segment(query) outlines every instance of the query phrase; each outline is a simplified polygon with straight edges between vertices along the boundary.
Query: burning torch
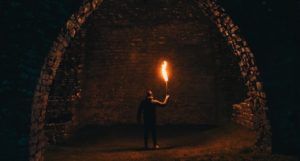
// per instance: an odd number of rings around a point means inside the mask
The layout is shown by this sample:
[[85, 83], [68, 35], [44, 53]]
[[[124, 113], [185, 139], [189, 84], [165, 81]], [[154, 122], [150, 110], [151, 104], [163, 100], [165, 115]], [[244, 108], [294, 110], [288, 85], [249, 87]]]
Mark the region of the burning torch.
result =
[[168, 92], [168, 80], [167, 65], [167, 61], [163, 61], [161, 68], [161, 72], [164, 80], [165, 82], [165, 93], [167, 96]]

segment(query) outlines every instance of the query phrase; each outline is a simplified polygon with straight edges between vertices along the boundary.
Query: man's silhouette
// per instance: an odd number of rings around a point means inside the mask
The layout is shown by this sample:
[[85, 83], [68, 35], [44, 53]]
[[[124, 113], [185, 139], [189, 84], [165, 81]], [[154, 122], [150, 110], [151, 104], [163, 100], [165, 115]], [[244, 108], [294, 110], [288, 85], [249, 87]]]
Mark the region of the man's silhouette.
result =
[[143, 113], [144, 129], [144, 143], [145, 149], [148, 149], [148, 135], [150, 131], [152, 133], [153, 147], [156, 149], [160, 148], [159, 147], [157, 143], [156, 126], [156, 107], [158, 106], [162, 106], [160, 107], [166, 106], [169, 98], [169, 94], [168, 96], [167, 94], [163, 102], [156, 100], [154, 98], [151, 90], [148, 90], [146, 93], [146, 97], [141, 103], [138, 110], [137, 119], [140, 124], [141, 120], [141, 116]]

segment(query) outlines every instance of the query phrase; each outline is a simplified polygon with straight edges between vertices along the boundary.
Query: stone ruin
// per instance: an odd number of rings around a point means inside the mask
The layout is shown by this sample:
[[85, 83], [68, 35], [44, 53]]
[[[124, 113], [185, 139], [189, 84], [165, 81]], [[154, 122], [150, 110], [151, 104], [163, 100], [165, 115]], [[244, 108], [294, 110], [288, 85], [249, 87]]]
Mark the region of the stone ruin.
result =
[[[200, 8], [211, 20], [217, 27], [233, 50], [233, 54], [237, 56], [240, 60], [239, 64], [242, 77], [243, 77], [248, 90], [247, 95], [247, 99], [241, 103], [233, 106], [234, 111], [233, 120], [240, 124], [244, 125], [257, 131], [257, 135], [256, 150], [271, 152], [271, 139], [270, 124], [266, 116], [266, 112], [268, 109], [266, 102], [266, 95], [263, 89], [263, 84], [260, 79], [260, 74], [256, 65], [255, 64], [254, 55], [251, 50], [246, 41], [241, 35], [239, 31], [239, 27], [233, 23], [233, 20], [228, 16], [223, 8], [217, 4], [216, 0], [199, 0], [196, 1]], [[102, 1], [100, 0], [91, 0], [89, 1], [85, 1], [77, 13], [74, 13], [66, 23], [66, 26], [62, 29], [46, 59], [40, 75], [40, 77], [34, 96], [32, 107], [30, 137], [29, 145], [30, 159], [32, 161], [42, 161], [44, 152], [47, 142], [44, 131], [45, 123], [45, 116], [51, 84], [52, 84], [63, 56], [69, 44], [78, 32], [88, 16], [101, 5]]]

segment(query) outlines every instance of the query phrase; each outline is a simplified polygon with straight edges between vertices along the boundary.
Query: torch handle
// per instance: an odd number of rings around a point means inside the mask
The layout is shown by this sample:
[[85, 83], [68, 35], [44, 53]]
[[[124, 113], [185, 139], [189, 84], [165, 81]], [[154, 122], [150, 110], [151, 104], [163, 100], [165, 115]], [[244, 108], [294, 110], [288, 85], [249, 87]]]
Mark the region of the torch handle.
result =
[[169, 94], [168, 93], [168, 84], [166, 80], [165, 85], [166, 85], [165, 88], [165, 95]]

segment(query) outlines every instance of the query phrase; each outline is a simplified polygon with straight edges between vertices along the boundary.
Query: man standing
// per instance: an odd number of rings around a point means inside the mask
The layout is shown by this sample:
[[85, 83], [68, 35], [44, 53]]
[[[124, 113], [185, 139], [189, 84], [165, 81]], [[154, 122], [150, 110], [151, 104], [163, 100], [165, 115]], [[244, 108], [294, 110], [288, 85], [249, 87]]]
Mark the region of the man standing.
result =
[[141, 103], [139, 107], [137, 116], [137, 120], [140, 124], [141, 120], [141, 116], [143, 113], [144, 129], [144, 143], [145, 149], [148, 149], [148, 135], [150, 131], [152, 134], [153, 145], [154, 149], [158, 149], [159, 147], [158, 143], [157, 145], [156, 125], [156, 107], [158, 106], [163, 107], [167, 105], [169, 97], [167, 94], [163, 102], [161, 102], [159, 101], [154, 99], [153, 94], [151, 90], [148, 90], [146, 93], [146, 97]]

